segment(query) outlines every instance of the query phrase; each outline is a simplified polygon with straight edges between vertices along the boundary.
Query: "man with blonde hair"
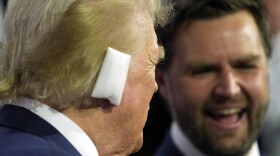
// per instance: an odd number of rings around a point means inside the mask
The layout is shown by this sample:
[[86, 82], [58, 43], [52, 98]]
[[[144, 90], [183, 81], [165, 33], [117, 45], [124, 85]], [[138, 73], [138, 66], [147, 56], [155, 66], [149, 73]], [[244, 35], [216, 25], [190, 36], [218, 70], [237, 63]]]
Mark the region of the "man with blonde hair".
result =
[[142, 144], [142, 130], [146, 121], [150, 100], [157, 87], [154, 76], [155, 65], [163, 55], [157, 43], [154, 27], [164, 24], [168, 17], [171, 9], [167, 2], [152, 0], [55, 0], [9, 0], [7, 11], [4, 21], [4, 39], [0, 55], [0, 102], [2, 106], [0, 110], [0, 147], [1, 155], [128, 155], [139, 150]]

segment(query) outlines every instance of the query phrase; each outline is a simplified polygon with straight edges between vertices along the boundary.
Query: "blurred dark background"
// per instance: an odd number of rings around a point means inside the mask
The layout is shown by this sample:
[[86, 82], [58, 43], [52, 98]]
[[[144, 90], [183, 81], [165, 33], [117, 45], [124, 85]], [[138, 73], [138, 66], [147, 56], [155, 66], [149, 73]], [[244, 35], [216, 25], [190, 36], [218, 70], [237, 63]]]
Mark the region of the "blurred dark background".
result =
[[6, 5], [8, 0], [2, 0], [4, 5]]
[[140, 151], [130, 156], [152, 156], [160, 144], [163, 140], [164, 136], [168, 131], [171, 121], [171, 117], [168, 110], [166, 105], [162, 98], [160, 96], [158, 92], [153, 96], [150, 106], [147, 122], [144, 129], [144, 142], [142, 147]]

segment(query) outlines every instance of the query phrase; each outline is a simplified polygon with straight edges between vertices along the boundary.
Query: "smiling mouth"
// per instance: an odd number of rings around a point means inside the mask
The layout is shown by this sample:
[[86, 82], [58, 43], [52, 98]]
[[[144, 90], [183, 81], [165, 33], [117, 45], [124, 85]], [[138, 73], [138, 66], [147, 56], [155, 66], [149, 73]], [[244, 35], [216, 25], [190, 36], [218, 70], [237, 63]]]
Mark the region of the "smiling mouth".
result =
[[218, 129], [228, 131], [236, 130], [245, 124], [246, 114], [247, 112], [245, 108], [224, 108], [222, 109], [214, 109], [206, 111], [206, 118], [207, 120], [210, 124]]

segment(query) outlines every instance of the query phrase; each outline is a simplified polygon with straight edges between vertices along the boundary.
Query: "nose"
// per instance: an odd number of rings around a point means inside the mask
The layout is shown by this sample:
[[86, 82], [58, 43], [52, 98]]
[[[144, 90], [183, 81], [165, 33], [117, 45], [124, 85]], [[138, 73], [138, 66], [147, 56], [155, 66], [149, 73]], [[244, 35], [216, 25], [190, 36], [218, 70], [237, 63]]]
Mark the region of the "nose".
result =
[[227, 71], [223, 71], [220, 76], [219, 75], [217, 82], [218, 80], [217, 86], [215, 88], [215, 93], [217, 96], [221, 96], [229, 98], [231, 98], [240, 93], [241, 91], [240, 85], [237, 78], [233, 72], [229, 70], [225, 70]]

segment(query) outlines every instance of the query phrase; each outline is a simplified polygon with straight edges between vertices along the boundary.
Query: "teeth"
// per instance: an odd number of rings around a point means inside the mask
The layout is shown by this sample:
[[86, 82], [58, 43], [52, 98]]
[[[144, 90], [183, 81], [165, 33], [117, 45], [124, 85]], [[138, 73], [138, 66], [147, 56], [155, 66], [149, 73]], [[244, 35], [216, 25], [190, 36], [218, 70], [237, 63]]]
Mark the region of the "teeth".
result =
[[231, 108], [233, 109], [228, 109], [217, 111], [216, 110], [214, 114], [219, 115], [224, 115], [225, 116], [237, 114], [241, 112], [241, 109], [237, 108]]

